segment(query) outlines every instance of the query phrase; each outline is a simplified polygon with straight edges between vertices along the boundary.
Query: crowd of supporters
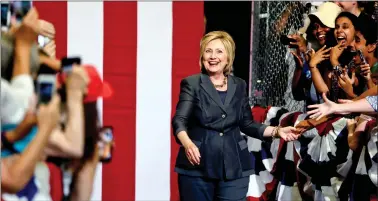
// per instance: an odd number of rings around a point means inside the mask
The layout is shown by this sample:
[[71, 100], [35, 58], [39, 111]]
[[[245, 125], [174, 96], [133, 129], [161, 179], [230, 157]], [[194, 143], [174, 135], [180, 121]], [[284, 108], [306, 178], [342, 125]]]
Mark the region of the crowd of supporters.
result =
[[[282, 38], [282, 43], [290, 49], [296, 63], [292, 84], [292, 96], [299, 101], [305, 101], [305, 112], [297, 111], [289, 111], [284, 108], [253, 106], [252, 111], [255, 118], [269, 125], [294, 126], [300, 130], [301, 137], [293, 142], [285, 142], [275, 139], [273, 141], [257, 142], [254, 138], [252, 144], [261, 143], [259, 149], [251, 148], [256, 168], [256, 175], [250, 186], [266, 186], [259, 190], [251, 192], [250, 196], [262, 199], [277, 200], [368, 200], [376, 198], [378, 183], [377, 165], [378, 161], [377, 146], [377, 110], [378, 88], [377, 19], [374, 13], [374, 2], [342, 1], [333, 1], [320, 3], [309, 13], [303, 28], [299, 29], [297, 33]], [[265, 171], [270, 172], [266, 176]]]
[[80, 57], [74, 57], [56, 58], [55, 29], [53, 24], [40, 18], [37, 9], [33, 7], [31, 1], [1, 2], [1, 29], [1, 98], [0, 102], [1, 118], [1, 200], [90, 200], [96, 168], [99, 162], [110, 162], [113, 143], [112, 126], [103, 126], [97, 108], [97, 99], [102, 98], [111, 98], [113, 91], [107, 82], [103, 81], [95, 66], [81, 63]]

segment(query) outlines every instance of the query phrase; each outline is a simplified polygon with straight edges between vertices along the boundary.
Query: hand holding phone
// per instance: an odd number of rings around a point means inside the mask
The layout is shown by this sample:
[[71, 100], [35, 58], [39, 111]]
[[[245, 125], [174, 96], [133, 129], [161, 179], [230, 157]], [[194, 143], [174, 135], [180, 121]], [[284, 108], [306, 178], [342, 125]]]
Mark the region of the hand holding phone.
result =
[[39, 47], [43, 48], [44, 47], [51, 41], [50, 38], [40, 35], [38, 35], [38, 41]]
[[20, 23], [25, 15], [27, 14], [32, 7], [32, 1], [11, 1], [10, 4], [10, 8], [11, 16], [16, 19], [16, 21]]
[[98, 144], [100, 161], [104, 163], [107, 163], [111, 161], [112, 159], [112, 154], [114, 146], [113, 128], [110, 126], [106, 126], [102, 128], [100, 132], [100, 138]]
[[55, 91], [56, 85], [56, 76], [53, 74], [40, 74], [37, 79], [37, 88], [38, 100], [38, 104], [46, 104], [50, 102], [52, 98]]
[[79, 65], [81, 65], [81, 58], [79, 57], [66, 57], [62, 59], [61, 63], [62, 67], [61, 65], [62, 72], [67, 73], [73, 72], [72, 71], [72, 69], [74, 64]]
[[292, 38], [290, 38], [286, 35], [281, 35], [280, 38], [280, 42], [284, 45], [288, 45], [292, 47], [293, 48], [299, 47], [295, 45], [290, 45], [290, 42], [296, 42], [296, 40]]
[[367, 61], [362, 52], [363, 51], [359, 49], [358, 51], [357, 49], [357, 52], [361, 61], [361, 64], [367, 64]]

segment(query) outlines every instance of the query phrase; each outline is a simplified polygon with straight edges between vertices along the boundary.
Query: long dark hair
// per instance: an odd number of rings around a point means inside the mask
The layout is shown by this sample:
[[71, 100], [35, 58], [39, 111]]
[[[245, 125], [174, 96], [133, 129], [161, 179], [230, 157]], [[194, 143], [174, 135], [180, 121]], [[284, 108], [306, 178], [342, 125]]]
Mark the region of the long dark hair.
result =
[[92, 158], [93, 154], [94, 154], [96, 145], [99, 139], [99, 133], [98, 120], [99, 122], [98, 116], [97, 105], [97, 101], [95, 102], [85, 103], [84, 106], [84, 114], [85, 140], [84, 153], [82, 158], [83, 162], [91, 158]]
[[358, 17], [355, 15], [349, 12], [342, 12], [336, 17], [335, 22], [335, 26], [337, 21], [337, 20], [342, 17], [345, 17], [349, 19], [352, 23], [355, 28], [355, 30], [358, 25]]

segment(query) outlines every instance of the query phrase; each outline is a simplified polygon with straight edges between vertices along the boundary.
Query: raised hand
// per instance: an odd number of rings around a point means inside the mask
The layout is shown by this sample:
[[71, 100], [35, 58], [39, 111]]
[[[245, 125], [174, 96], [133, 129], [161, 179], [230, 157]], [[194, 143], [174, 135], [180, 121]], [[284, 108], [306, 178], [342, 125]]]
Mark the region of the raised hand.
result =
[[38, 129], [40, 130], [44, 130], [48, 132], [51, 132], [57, 125], [59, 121], [60, 115], [60, 98], [58, 95], [54, 95], [52, 99], [47, 106], [42, 104], [39, 106], [37, 118], [38, 120]]
[[56, 58], [56, 45], [54, 40], [51, 41], [44, 46], [43, 49], [46, 54], [52, 58]]
[[340, 42], [335, 46], [331, 48], [330, 56], [330, 60], [333, 66], [337, 65], [339, 64], [338, 60], [343, 51], [347, 48], [344, 46], [345, 42], [343, 41], [344, 42]]
[[86, 93], [87, 89], [87, 86], [90, 80], [87, 73], [84, 68], [77, 65], [74, 65], [72, 69], [72, 72], [68, 75], [66, 83], [67, 83], [67, 90], [78, 90], [82, 92], [82, 93]]
[[350, 78], [348, 74], [347, 74], [345, 70], [344, 73], [339, 76], [338, 77], [338, 83], [339, 87], [343, 89], [343, 90], [348, 96], [353, 97], [354, 97], [353, 85], [355, 81], [356, 77], [354, 71], [352, 74], [352, 78]]
[[37, 10], [33, 8], [29, 10], [29, 11], [23, 19], [21, 24], [19, 24], [15, 22], [13, 22], [14, 29], [13, 29], [15, 37], [17, 42], [20, 42], [24, 44], [29, 44], [29, 45], [35, 42], [36, 42], [37, 37], [39, 28], [38, 19], [39, 16]]
[[312, 49], [310, 54], [310, 58], [311, 58], [309, 63], [310, 67], [315, 68], [318, 64], [324, 60], [329, 58], [331, 56], [328, 54], [331, 49], [332, 48], [327, 48], [326, 50], [326, 46], [324, 46], [316, 52]]
[[337, 104], [331, 101], [326, 97], [325, 93], [323, 93], [322, 96], [324, 103], [320, 104], [309, 105], [308, 108], [312, 108], [313, 110], [308, 111], [307, 114], [309, 114], [312, 119], [320, 120], [322, 117], [326, 116], [335, 112], [335, 108], [337, 107]]
[[292, 34], [294, 35], [289, 35], [286, 37], [296, 40], [295, 42], [290, 42], [290, 46], [297, 46], [300, 53], [301, 52], [306, 52], [307, 50], [306, 40], [300, 35], [298, 34]]
[[360, 64], [361, 72], [360, 74], [367, 80], [370, 80], [371, 79], [371, 75], [370, 66], [369, 64], [362, 64], [361, 66]]
[[53, 24], [44, 20], [38, 20], [39, 29], [38, 30], [38, 34], [45, 36], [51, 39], [55, 38], [55, 34], [56, 32]]

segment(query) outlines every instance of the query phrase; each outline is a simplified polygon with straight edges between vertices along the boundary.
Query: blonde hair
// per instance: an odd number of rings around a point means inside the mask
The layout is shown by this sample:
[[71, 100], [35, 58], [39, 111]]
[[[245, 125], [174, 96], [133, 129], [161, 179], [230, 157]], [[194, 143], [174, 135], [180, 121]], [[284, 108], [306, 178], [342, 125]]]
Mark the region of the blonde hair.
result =
[[200, 61], [199, 59], [200, 64], [200, 68], [202, 72], [206, 72], [206, 70], [204, 66], [202, 60], [203, 60], [203, 56], [206, 47], [211, 41], [219, 39], [221, 41], [225, 48], [227, 55], [227, 65], [224, 67], [223, 71], [224, 75], [228, 75], [231, 74], [232, 70], [232, 66], [235, 56], [235, 43], [233, 39], [227, 32], [221, 31], [212, 31], [203, 36], [200, 43]]

